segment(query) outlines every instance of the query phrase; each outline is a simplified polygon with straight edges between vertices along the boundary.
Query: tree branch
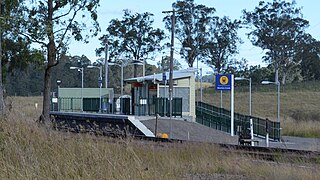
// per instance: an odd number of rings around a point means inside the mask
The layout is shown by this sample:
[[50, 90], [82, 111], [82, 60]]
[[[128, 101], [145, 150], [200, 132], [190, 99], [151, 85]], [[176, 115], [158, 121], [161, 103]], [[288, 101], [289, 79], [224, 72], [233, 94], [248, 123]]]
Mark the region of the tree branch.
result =
[[67, 27], [66, 27], [64, 32], [63, 32], [58, 45], [57, 48], [57, 49], [61, 48], [61, 47], [63, 43], [62, 42], [70, 28], [77, 14], [77, 12], [81, 10], [83, 6], [79, 6], [79, 7], [78, 9], [74, 11], [72, 18], [71, 18], [69, 23]]
[[[66, 13], [59, 16], [55, 17], [52, 18], [53, 21], [61, 18], [66, 16], [70, 14], [73, 9], [76, 5], [73, 5], [72, 7], [71, 5], [69, 9], [67, 13], [66, 11]], [[58, 7], [55, 7], [54, 10], [58, 10], [56, 8]]]
[[31, 35], [27, 34], [21, 33], [21, 35], [27, 38], [31, 41], [42, 45], [44, 46], [48, 46], [46, 45], [48, 44], [42, 41], [40, 41], [32, 37]]

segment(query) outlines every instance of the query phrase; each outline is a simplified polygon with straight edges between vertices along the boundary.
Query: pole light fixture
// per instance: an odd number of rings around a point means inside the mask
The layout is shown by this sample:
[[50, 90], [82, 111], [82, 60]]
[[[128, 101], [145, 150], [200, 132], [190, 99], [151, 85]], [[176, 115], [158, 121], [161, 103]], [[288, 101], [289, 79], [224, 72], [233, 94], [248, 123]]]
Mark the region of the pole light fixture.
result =
[[244, 81], [242, 80], [249, 81], [249, 114], [251, 117], [252, 113], [252, 82], [251, 78], [237, 77], [236, 76], [234, 80], [239, 81]]
[[81, 72], [81, 112], [83, 112], [83, 94], [84, 80], [84, 68], [82, 67], [70, 67], [70, 70], [79, 70], [77, 71]]
[[171, 40], [170, 55], [169, 72], [169, 107], [170, 125], [170, 135], [169, 133], [170, 138], [173, 138], [172, 133], [172, 107], [173, 89], [173, 70], [174, 52], [174, 41], [175, 29], [176, 13], [183, 12], [185, 11], [177, 11], [173, 8], [172, 10], [168, 11], [162, 11], [162, 13], [170, 13], [171, 15]]
[[102, 93], [101, 94], [102, 82], [102, 68], [101, 64], [100, 66], [89, 65], [89, 66], [86, 67], [89, 68], [95, 68], [99, 69], [99, 77], [98, 81], [99, 89], [99, 112], [100, 114], [102, 110], [101, 106], [102, 102], [102, 97], [101, 99]]
[[60, 92], [60, 86], [62, 82], [62, 81], [58, 79], [56, 82], [57, 84], [57, 91], [58, 105], [58, 111], [60, 111], [60, 104], [59, 106], [60, 102], [59, 100], [60, 94], [59, 90]]
[[171, 40], [170, 55], [169, 72], [169, 107], [170, 125], [170, 135], [169, 133], [170, 138], [173, 138], [172, 133], [172, 107], [173, 89], [173, 69], [174, 51], [174, 42], [175, 28], [175, 24], [176, 18], [175, 20], [175, 15], [177, 12], [181, 12], [182, 11], [177, 11], [174, 9], [173, 9], [169, 11], [164, 11], [161, 13], [171, 13]]
[[110, 62], [109, 63], [110, 66], [117, 65], [115, 66], [120, 66], [121, 68], [121, 98], [123, 95], [123, 85], [124, 87], [123, 82], [124, 77], [123, 72], [124, 74], [123, 70], [124, 64], [123, 66], [123, 61], [119, 61], [121, 62], [121, 64]]
[[281, 139], [280, 134], [281, 136], [280, 129], [281, 129], [280, 124], [280, 83], [279, 81], [275, 82], [269, 81], [262, 81], [261, 84], [265, 85], [272, 84], [277, 85], [277, 121], [279, 124], [279, 140]]
[[[251, 116], [252, 116], [252, 82], [251, 77], [249, 78], [239, 77], [235, 77], [234, 80], [239, 81], [249, 81], [249, 108], [250, 124], [250, 128], [251, 140], [255, 139], [254, 138], [253, 122], [253, 120]], [[254, 146], [254, 142], [252, 140], [251, 145], [252, 146]]]

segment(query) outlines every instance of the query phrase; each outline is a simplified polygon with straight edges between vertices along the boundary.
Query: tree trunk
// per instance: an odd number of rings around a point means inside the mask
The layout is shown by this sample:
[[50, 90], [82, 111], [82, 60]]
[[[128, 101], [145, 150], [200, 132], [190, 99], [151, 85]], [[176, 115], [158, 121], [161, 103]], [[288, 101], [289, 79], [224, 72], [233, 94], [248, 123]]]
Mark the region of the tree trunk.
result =
[[287, 73], [283, 73], [282, 82], [282, 83], [280, 84], [285, 85], [286, 81]]
[[[4, 92], [2, 77], [2, 27], [0, 27], [0, 117], [3, 117], [5, 114]], [[0, 15], [2, 15], [2, 10], [3, 2], [4, 1], [0, 0]]]
[[53, 24], [53, 18], [52, 20], [53, 14], [53, 0], [48, 0], [48, 19], [47, 23], [48, 29], [47, 35], [48, 35], [49, 42], [47, 46], [47, 62], [48, 60], [47, 66], [45, 70], [44, 80], [43, 99], [43, 108], [42, 113], [40, 117], [40, 122], [44, 123], [49, 121], [50, 119], [49, 115], [50, 111], [50, 102], [51, 84], [51, 80], [52, 68], [55, 66], [56, 62], [56, 48], [54, 39]]
[[51, 82], [51, 73], [52, 69], [50, 68], [46, 68], [44, 78], [44, 82], [43, 99], [43, 107], [42, 114], [40, 118], [40, 122], [44, 122], [48, 120], [49, 120], [50, 106], [50, 100]]

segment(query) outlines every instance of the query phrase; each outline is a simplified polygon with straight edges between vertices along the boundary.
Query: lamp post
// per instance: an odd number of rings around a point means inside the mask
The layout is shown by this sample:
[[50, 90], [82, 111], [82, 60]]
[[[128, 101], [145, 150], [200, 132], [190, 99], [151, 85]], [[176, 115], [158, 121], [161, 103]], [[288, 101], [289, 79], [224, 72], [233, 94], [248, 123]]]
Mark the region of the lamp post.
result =
[[60, 91], [60, 86], [62, 82], [61, 80], [58, 80], [56, 81], [58, 90], [57, 92], [58, 102], [58, 111], [60, 111], [60, 109], [59, 102], [60, 104], [59, 98], [60, 94], [59, 89]]
[[108, 41], [106, 37], [104, 41], [105, 41], [105, 87], [107, 90], [108, 86]]
[[200, 100], [202, 103], [202, 94], [203, 96], [202, 89], [202, 68], [200, 68]]
[[101, 94], [102, 82], [102, 66], [96, 66], [90, 65], [86, 67], [89, 68], [98, 68], [99, 70], [99, 77], [98, 81], [99, 87], [99, 113], [101, 113], [101, 107], [102, 101], [101, 96], [102, 92]]
[[123, 74], [123, 70], [124, 64], [123, 66], [123, 61], [121, 61], [121, 64], [110, 62], [109, 65], [112, 66], [114, 65], [122, 67], [121, 68], [121, 98], [123, 95], [123, 78], [124, 78]]
[[[121, 68], [121, 92], [120, 99], [122, 102], [123, 90], [123, 70], [124, 64], [123, 66], [123, 61], [121, 61], [121, 65], [117, 63], [110, 62], [109, 65], [112, 66], [114, 65], [122, 67]], [[120, 113], [123, 113], [122, 108], [121, 106], [120, 111]]]
[[[252, 117], [252, 84], [251, 77], [249, 78], [237, 77], [234, 79], [239, 81], [244, 80], [249, 81], [249, 108], [250, 124], [250, 128], [251, 140], [252, 140], [254, 139], [253, 134], [254, 134], [253, 129], [253, 121], [251, 115]], [[251, 144], [251, 146], [254, 146], [254, 142], [252, 141]]]
[[252, 113], [252, 83], [251, 78], [236, 77], [235, 76], [235, 80], [239, 81], [244, 80], [249, 81], [249, 114], [251, 117]]
[[280, 128], [281, 130], [280, 125], [280, 83], [277, 79], [277, 82], [267, 81], [262, 81], [261, 84], [266, 85], [270, 84], [274, 84], [277, 85], [277, 121], [279, 124], [279, 141], [280, 139]]
[[171, 46], [170, 53], [169, 78], [169, 107], [170, 125], [170, 132], [169, 134], [171, 139], [172, 137], [172, 108], [173, 84], [173, 71], [174, 47], [174, 42], [175, 24], [175, 14], [176, 12], [174, 8], [172, 11], [164, 11], [161, 13], [172, 13], [171, 18]]
[[84, 84], [83, 86], [84, 74], [84, 70], [83, 72], [84, 68], [82, 67], [70, 67], [71, 70], [79, 70], [77, 71], [81, 72], [81, 112], [83, 112], [83, 88]]

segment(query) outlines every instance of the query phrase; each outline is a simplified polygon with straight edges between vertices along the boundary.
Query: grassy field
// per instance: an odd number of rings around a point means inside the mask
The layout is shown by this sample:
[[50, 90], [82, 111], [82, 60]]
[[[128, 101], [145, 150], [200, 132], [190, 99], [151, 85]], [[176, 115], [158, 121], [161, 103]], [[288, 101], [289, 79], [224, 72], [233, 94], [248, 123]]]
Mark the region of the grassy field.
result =
[[40, 113], [40, 108], [36, 109], [34, 105], [37, 102], [41, 108], [41, 98], [37, 97], [15, 97], [10, 99], [12, 103], [7, 118], [0, 120], [0, 179], [315, 179], [319, 178], [320, 172], [320, 165], [301, 161], [289, 164], [284, 161], [274, 162], [269, 162], [252, 158], [245, 155], [238, 155], [230, 153], [226, 154], [216, 146], [207, 144], [197, 145], [175, 144], [160, 145], [154, 144], [146, 144], [142, 142], [129, 139], [111, 139], [104, 137], [99, 137], [87, 134], [76, 134], [55, 131], [43, 125], [39, 125], [35, 122]]

